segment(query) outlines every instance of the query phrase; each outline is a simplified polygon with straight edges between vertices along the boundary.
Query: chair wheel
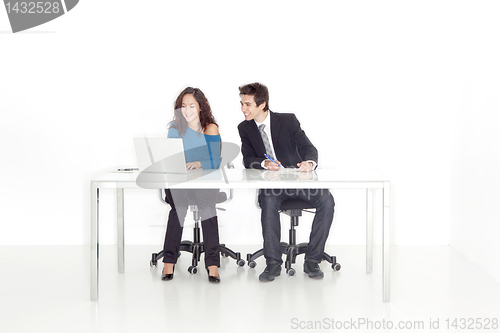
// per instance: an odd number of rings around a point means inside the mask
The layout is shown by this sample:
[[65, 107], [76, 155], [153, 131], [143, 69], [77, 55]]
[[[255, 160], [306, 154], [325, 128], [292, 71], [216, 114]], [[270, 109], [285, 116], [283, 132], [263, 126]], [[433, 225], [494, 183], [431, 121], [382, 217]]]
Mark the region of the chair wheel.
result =
[[287, 274], [290, 276], [296, 275], [294, 274], [296, 273], [295, 269], [291, 268], [287, 270]]
[[248, 265], [250, 268], [255, 268], [257, 264], [256, 263], [255, 261], [250, 261], [249, 260]]
[[237, 262], [237, 265], [241, 267], [243, 267], [245, 265], [245, 261], [243, 259], [239, 259]]
[[332, 265], [332, 269], [336, 271], [339, 271], [341, 269], [341, 265], [338, 263], [336, 263]]
[[224, 258], [227, 258], [229, 256], [225, 253], [221, 252], [221, 256]]
[[156, 267], [157, 265], [157, 261], [155, 261], [151, 260], [150, 263], [150, 267]]
[[193, 266], [191, 266], [188, 268], [188, 272], [192, 274], [196, 274], [197, 272], [197, 267]]

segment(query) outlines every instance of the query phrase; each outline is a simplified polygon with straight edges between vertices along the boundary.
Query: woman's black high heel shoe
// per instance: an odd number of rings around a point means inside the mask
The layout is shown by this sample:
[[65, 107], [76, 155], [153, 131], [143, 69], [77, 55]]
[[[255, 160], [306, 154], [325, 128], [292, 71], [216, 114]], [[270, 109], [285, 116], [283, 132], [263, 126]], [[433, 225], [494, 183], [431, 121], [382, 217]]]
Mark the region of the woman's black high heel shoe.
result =
[[173, 272], [171, 274], [163, 274], [163, 270], [162, 273], [161, 280], [166, 281], [172, 280], [173, 278], [174, 273], [173, 275], [173, 273], [175, 270], [175, 264], [173, 267]]
[[215, 277], [216, 276], [211, 276], [209, 272], [209, 270], [207, 267], [206, 269], [208, 276], [209, 283], [210, 282], [215, 283], [219, 283], [221, 281], [220, 276], [221, 275], [219, 275]]

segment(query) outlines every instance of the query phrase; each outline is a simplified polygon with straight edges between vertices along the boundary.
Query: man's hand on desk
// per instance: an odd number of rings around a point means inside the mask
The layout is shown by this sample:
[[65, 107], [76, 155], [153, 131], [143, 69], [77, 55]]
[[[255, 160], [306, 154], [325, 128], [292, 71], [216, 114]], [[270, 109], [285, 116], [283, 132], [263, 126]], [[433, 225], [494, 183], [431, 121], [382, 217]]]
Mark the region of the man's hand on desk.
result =
[[188, 171], [189, 170], [200, 169], [202, 166], [200, 162], [198, 161], [194, 161], [196, 162], [192, 162], [186, 163], [186, 167]]
[[302, 162], [297, 164], [298, 167], [300, 172], [308, 172], [312, 171], [313, 165], [313, 163], [304, 161]]
[[271, 171], [278, 171], [280, 168], [281, 163], [277, 160], [275, 161], [279, 163], [277, 164], [269, 160], [266, 160], [264, 163], [264, 167]]

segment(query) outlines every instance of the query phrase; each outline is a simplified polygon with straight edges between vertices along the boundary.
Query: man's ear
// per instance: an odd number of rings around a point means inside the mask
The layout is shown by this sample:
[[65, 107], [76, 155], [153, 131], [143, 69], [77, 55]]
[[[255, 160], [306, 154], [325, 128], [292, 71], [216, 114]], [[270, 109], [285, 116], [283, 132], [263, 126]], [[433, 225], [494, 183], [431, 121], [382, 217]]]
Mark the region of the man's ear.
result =
[[265, 101], [261, 103], [258, 107], [259, 109], [264, 110], [265, 106], [266, 106], [266, 102]]

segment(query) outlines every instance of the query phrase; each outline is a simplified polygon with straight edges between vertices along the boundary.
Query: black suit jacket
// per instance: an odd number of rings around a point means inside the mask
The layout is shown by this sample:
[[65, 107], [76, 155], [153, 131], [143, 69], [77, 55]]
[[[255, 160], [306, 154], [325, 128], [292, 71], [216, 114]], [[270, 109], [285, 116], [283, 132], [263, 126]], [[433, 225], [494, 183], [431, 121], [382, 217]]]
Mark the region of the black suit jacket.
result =
[[[270, 119], [271, 133], [273, 144], [277, 159], [281, 162], [284, 167], [297, 167], [297, 163], [308, 160], [318, 162], [318, 152], [301, 128], [298, 120], [294, 114], [288, 113], [276, 113], [268, 110]], [[262, 161], [266, 159], [264, 155], [266, 152], [262, 138], [254, 120], [247, 121], [245, 120], [238, 125], [238, 128], [242, 143], [241, 149], [243, 156], [243, 161], [245, 168], [262, 169], [261, 165]]]

